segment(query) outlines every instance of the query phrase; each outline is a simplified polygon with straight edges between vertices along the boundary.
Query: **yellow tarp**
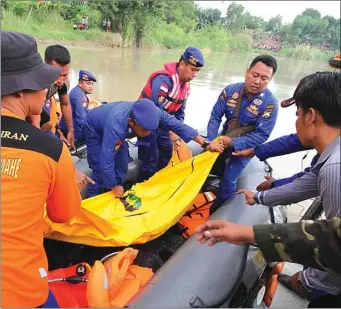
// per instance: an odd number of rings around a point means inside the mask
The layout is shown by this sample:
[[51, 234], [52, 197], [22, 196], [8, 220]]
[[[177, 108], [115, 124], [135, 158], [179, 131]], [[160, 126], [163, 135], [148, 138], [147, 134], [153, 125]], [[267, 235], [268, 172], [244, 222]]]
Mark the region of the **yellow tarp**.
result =
[[132, 202], [129, 204], [141, 205], [138, 209], [130, 212], [126, 210], [124, 204], [111, 192], [106, 193], [83, 201], [80, 215], [66, 224], [60, 224], [52, 223], [46, 215], [46, 237], [58, 240], [94, 246], [127, 246], [131, 244], [140, 244], [157, 238], [178, 221], [186, 211], [200, 190], [208, 175], [219, 153], [206, 152], [178, 164], [172, 164], [157, 173], [146, 182], [134, 185], [131, 190], [125, 192], [126, 200]]

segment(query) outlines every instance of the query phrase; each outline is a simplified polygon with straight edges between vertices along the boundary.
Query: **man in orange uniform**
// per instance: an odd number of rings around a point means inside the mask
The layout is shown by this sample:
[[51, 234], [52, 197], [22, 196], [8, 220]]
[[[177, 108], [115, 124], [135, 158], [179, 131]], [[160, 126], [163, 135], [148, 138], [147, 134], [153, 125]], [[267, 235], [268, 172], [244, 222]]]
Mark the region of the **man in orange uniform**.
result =
[[66, 145], [61, 141], [52, 137], [25, 121], [26, 117], [40, 114], [45, 100], [46, 89], [58, 79], [61, 69], [44, 63], [37, 51], [37, 44], [34, 37], [20, 33], [1, 31], [1, 127], [1, 195], [2, 199], [1, 212], [1, 238], [2, 246], [1, 251], [2, 257], [1, 274], [1, 308], [8, 307], [58, 307], [53, 295], [49, 293], [47, 272], [48, 264], [43, 245], [44, 211], [45, 203], [48, 217], [54, 222], [60, 223], [68, 221], [80, 211], [81, 198], [76, 181], [74, 168], [70, 154]]

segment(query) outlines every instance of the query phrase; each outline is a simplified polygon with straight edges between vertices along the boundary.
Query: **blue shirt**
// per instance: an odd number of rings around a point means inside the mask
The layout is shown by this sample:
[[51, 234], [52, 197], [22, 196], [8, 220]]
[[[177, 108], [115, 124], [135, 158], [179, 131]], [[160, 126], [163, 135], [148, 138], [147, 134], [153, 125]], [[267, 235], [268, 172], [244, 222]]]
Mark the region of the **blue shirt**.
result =
[[[252, 148], [265, 142], [269, 137], [276, 123], [278, 112], [278, 101], [268, 89], [264, 89], [263, 91], [252, 97], [248, 98], [246, 94], [242, 94], [242, 98], [239, 118], [241, 126], [255, 125], [255, 130], [246, 135], [236, 138], [232, 138], [234, 149], [237, 150]], [[229, 123], [233, 116], [240, 90], [244, 87], [244, 83], [236, 83], [228, 86], [222, 91], [216, 103], [213, 108], [207, 129], [209, 139], [211, 140], [217, 137], [222, 118], [224, 115], [226, 117], [226, 121], [223, 126], [222, 134], [226, 133]]]
[[[102, 145], [100, 157], [100, 167], [104, 184], [108, 188], [114, 188], [117, 184], [117, 178], [124, 179], [124, 175], [116, 175], [117, 171], [115, 168], [115, 164], [120, 164], [122, 163], [115, 160], [118, 151], [120, 151], [120, 146], [130, 134], [131, 130], [128, 124], [128, 120], [134, 102], [116, 102], [103, 105], [89, 111], [88, 116], [86, 121], [86, 125], [96, 132], [100, 140], [102, 140]], [[181, 137], [185, 142], [189, 142], [198, 135], [197, 131], [181, 122], [164, 111], [160, 109], [159, 112], [159, 127], [171, 130]]]
[[[69, 98], [71, 106], [72, 112], [72, 118], [73, 122], [74, 134], [76, 142], [81, 142], [85, 140], [83, 129], [85, 122], [89, 109], [88, 110], [89, 104], [89, 100], [85, 92], [77, 85], [77, 86], [72, 89], [69, 94]], [[63, 131], [67, 132], [67, 127], [63, 116], [62, 115], [59, 125]]]

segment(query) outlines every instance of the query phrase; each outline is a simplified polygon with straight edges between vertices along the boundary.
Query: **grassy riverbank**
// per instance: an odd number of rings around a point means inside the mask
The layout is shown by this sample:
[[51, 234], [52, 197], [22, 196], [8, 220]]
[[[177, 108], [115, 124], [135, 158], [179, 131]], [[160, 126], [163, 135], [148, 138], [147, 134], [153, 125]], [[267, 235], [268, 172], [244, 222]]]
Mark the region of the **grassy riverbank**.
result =
[[[55, 41], [60, 43], [64, 42], [69, 45], [87, 46], [122, 47], [133, 47], [133, 33], [128, 26], [123, 36], [115, 33], [107, 33], [98, 28], [90, 29], [86, 31], [73, 30], [73, 23], [64, 20], [59, 14], [51, 13], [39, 19], [33, 16], [23, 18], [14, 14], [13, 12], [4, 10], [2, 16], [2, 20], [1, 24], [2, 30], [6, 30], [27, 33], [34, 35], [38, 40], [51, 42]], [[232, 35], [218, 27], [208, 27], [194, 33], [191, 37], [184, 30], [173, 23], [168, 24], [164, 22], [160, 22], [148, 28], [142, 42], [143, 48], [150, 48], [181, 49], [191, 45], [197, 46], [203, 49], [222, 52], [225, 51], [248, 52], [253, 51], [262, 52], [252, 49], [253, 38], [246, 34]], [[276, 56], [280, 56], [306, 60], [321, 59], [327, 59], [332, 56], [323, 52], [315, 48], [306, 49], [300, 48], [283, 48], [280, 52], [263, 51]]]

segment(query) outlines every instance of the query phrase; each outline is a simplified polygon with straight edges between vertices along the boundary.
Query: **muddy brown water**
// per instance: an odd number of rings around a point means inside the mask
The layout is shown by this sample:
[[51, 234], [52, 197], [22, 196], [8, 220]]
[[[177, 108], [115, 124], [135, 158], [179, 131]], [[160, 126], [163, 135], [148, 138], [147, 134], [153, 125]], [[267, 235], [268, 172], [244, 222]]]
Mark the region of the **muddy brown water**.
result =
[[[72, 58], [72, 62], [69, 80], [71, 88], [77, 84], [79, 70], [84, 69], [90, 71], [98, 78], [92, 98], [110, 102], [119, 101], [132, 101], [137, 99], [149, 75], [154, 71], [163, 67], [164, 62], [177, 61], [182, 51], [178, 50], [115, 49], [111, 48], [86, 48], [68, 47]], [[205, 128], [209, 119], [211, 110], [223, 88], [229, 84], [243, 81], [245, 70], [256, 54], [234, 53], [220, 53], [212, 52], [204, 54], [205, 60], [205, 66], [198, 75], [191, 83], [191, 92], [186, 109], [185, 123], [197, 129]], [[278, 58], [278, 71], [269, 85], [270, 89], [280, 101], [291, 96], [301, 78], [308, 74], [318, 71], [330, 70], [326, 61], [309, 61], [286, 58]], [[306, 152], [302, 152], [271, 159], [269, 161], [273, 168], [275, 177], [287, 177], [301, 170], [309, 164], [316, 151], [310, 151], [302, 165], [302, 159]], [[295, 132], [295, 107], [280, 109], [276, 125], [269, 140]], [[43, 55], [45, 47], [42, 43], [38, 48]]]

